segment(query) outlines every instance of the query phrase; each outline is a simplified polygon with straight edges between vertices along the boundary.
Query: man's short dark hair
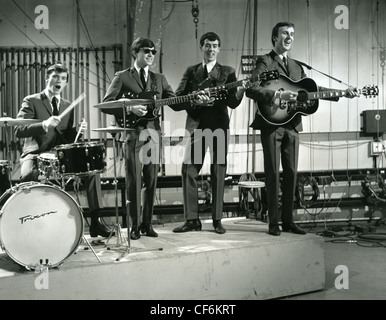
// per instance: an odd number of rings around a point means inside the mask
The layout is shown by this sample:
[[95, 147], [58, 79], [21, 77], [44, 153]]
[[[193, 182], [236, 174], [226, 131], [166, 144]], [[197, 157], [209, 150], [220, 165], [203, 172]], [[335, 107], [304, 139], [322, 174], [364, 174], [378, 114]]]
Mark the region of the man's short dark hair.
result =
[[147, 38], [139, 37], [132, 43], [131, 48], [133, 58], [135, 58], [135, 56], [133, 55], [133, 51], [134, 52], [138, 53], [141, 48], [155, 48], [153, 41]]
[[221, 40], [219, 36], [216, 33], [212, 32], [208, 32], [204, 34], [203, 34], [200, 39], [200, 44], [201, 48], [203, 46], [206, 39], [210, 41], [214, 41], [218, 40], [219, 46], [220, 48], [221, 44]]
[[60, 73], [66, 72], [67, 74], [67, 83], [69, 79], [69, 72], [67, 68], [67, 67], [60, 63], [57, 63], [50, 66], [46, 69], [46, 71], [45, 75], [46, 79], [48, 79], [51, 73], [55, 72]]
[[275, 44], [274, 38], [277, 37], [278, 37], [278, 32], [280, 27], [290, 27], [294, 28], [295, 27], [293, 23], [287, 22], [280, 22], [276, 24], [272, 31], [271, 40], [273, 47]]

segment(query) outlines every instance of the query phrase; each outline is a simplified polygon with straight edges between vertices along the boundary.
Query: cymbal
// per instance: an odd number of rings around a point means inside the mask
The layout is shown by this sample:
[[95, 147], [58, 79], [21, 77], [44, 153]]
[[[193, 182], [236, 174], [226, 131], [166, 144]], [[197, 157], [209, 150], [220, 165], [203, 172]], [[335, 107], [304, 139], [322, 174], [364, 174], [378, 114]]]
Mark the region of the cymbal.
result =
[[35, 123], [41, 122], [43, 120], [37, 119], [14, 119], [10, 117], [1, 117], [0, 120], [0, 126], [11, 125], [11, 126], [16, 125], [23, 125]]
[[94, 129], [91, 131], [103, 132], [112, 133], [123, 132], [124, 130], [125, 129], [117, 126], [110, 126], [106, 128], [100, 128]]
[[110, 101], [94, 105], [95, 108], [107, 109], [111, 109], [120, 108], [127, 106], [141, 105], [145, 105], [150, 104], [154, 102], [154, 100], [150, 99], [122, 99], [114, 101]]

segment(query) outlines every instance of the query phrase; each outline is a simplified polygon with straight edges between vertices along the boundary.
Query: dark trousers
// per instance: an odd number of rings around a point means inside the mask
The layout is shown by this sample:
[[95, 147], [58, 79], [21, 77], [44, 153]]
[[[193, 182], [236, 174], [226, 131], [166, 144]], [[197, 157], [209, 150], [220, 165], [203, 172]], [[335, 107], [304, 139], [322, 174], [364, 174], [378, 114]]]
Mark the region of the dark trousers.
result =
[[141, 222], [141, 211], [142, 187], [144, 187], [143, 201], [142, 220], [143, 223], [151, 223], [152, 221], [154, 206], [154, 202], [156, 191], [158, 175], [160, 167], [159, 144], [159, 132], [153, 130], [152, 133], [158, 135], [154, 139], [150, 137], [145, 141], [140, 141], [138, 132], [130, 133], [130, 136], [127, 142], [126, 169], [126, 185], [130, 211], [130, 215], [133, 226], [138, 226]]
[[282, 214], [281, 219], [283, 224], [288, 224], [293, 222], [293, 205], [295, 193], [298, 160], [299, 148], [299, 133], [289, 127], [280, 126], [282, 127], [261, 130], [261, 140], [263, 148], [264, 160], [264, 166], [266, 181], [266, 188], [269, 224], [276, 225], [280, 222], [279, 201], [280, 179], [280, 159], [281, 161], [283, 170], [282, 193]]
[[212, 190], [212, 220], [221, 220], [223, 212], [224, 184], [227, 166], [228, 132], [221, 129], [216, 129], [219, 135], [211, 135], [215, 138], [204, 139], [202, 135], [195, 133], [192, 135], [189, 143], [186, 148], [185, 153], [184, 162], [182, 166], [182, 180], [183, 190], [184, 214], [186, 220], [196, 219], [199, 217], [198, 208], [198, 191], [197, 178], [203, 166], [206, 151], [209, 148], [211, 160], [210, 171]]

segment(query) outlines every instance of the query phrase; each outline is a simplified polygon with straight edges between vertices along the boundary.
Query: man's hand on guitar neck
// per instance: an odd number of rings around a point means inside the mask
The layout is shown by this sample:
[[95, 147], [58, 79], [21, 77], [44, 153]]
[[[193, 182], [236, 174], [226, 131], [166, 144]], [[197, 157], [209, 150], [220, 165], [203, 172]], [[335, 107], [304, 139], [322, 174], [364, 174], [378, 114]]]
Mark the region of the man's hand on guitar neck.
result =
[[212, 97], [210, 97], [210, 93], [209, 90], [202, 90], [195, 92], [195, 97], [193, 101], [192, 102], [192, 106], [194, 107], [207, 106], [211, 104], [215, 99]]
[[351, 86], [350, 85], [348, 89], [346, 89], [345, 93], [345, 97], [348, 98], [352, 99], [352, 98], [360, 96], [359, 95], [359, 94], [357, 90], [358, 89]]

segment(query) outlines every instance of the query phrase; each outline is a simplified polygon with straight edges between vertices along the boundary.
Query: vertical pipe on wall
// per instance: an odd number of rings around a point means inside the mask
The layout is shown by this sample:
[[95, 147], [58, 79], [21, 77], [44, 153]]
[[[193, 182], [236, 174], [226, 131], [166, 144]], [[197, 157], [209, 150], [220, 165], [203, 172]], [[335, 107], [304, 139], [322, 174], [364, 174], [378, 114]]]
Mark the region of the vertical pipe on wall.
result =
[[90, 109], [89, 82], [89, 50], [87, 47], [85, 51], [86, 57], [86, 74], [85, 79], [86, 83], [85, 92], [86, 95], [85, 112], [86, 121], [88, 125], [87, 128], [87, 137], [88, 141], [89, 141], [91, 137], [90, 126]]
[[[11, 81], [10, 85], [11, 91], [10, 105], [9, 106], [10, 111], [9, 113], [12, 118], [16, 118], [17, 112], [17, 108], [15, 107], [16, 103], [16, 74], [15, 65], [16, 67], [15, 60], [15, 49], [11, 47], [11, 78], [10, 76]], [[16, 161], [16, 138], [14, 133], [13, 130], [10, 130], [11, 150], [12, 151], [11, 155], [11, 159], [14, 164]]]
[[72, 95], [73, 89], [73, 48], [69, 47], [69, 55], [68, 76], [69, 76], [67, 88], [68, 96], [68, 100], [71, 101], [73, 100], [73, 93]]
[[[252, 54], [254, 58], [257, 54], [257, 36], [258, 6], [258, 0], [254, 0], [254, 5], [253, 26], [253, 44], [252, 46], [253, 50]], [[252, 130], [252, 174], [256, 173], [255, 172], [256, 151], [256, 134], [255, 130]], [[249, 142], [248, 140], [248, 144], [249, 146]], [[253, 104], [249, 104], [252, 105], [253, 107]]]
[[[4, 74], [4, 53], [2, 49], [0, 49], [0, 100], [0, 115], [1, 117], [5, 116], [5, 94], [4, 89], [5, 91]], [[4, 148], [5, 150], [4, 143], [4, 136], [3, 131], [6, 129], [2, 127], [0, 131], [0, 153], [1, 159], [5, 159], [4, 154]]]
[[[84, 58], [83, 51], [83, 47], [79, 48], [79, 60], [80, 80], [80, 94], [83, 94], [84, 92], [84, 65], [83, 56]], [[85, 117], [84, 106], [84, 100], [82, 100], [77, 107], [78, 108], [79, 120], [83, 119]], [[84, 137], [83, 135], [82, 139]]]
[[[105, 94], [107, 90], [106, 83], [106, 75], [107, 77], [106, 70], [106, 48], [104, 47], [102, 47], [102, 64], [103, 80], [102, 82], [103, 94]], [[107, 118], [105, 113], [103, 113], [102, 118], [102, 125], [103, 127], [107, 127], [106, 118]]]
[[[97, 89], [97, 100], [99, 104], [102, 100], [101, 97], [100, 78], [100, 66], [99, 61], [98, 50], [99, 49], [95, 48], [95, 53], [96, 67], [96, 71]], [[102, 127], [102, 112], [98, 112], [98, 120], [97, 125], [98, 127]]]

